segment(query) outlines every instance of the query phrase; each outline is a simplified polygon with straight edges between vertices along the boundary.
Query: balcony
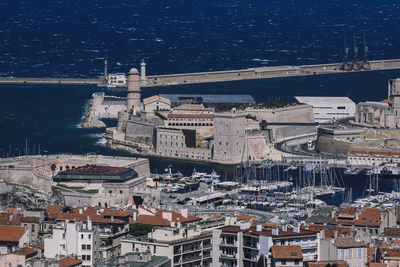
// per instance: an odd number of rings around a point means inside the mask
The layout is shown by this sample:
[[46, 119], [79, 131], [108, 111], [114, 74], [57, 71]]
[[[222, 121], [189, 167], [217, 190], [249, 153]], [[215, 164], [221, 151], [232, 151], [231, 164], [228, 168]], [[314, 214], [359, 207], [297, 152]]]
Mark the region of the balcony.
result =
[[236, 254], [229, 254], [221, 253], [220, 257], [230, 259], [236, 259]]
[[182, 262], [185, 263], [193, 261], [200, 260], [202, 259], [202, 256], [200, 255], [198, 256], [196, 256], [183, 258]]

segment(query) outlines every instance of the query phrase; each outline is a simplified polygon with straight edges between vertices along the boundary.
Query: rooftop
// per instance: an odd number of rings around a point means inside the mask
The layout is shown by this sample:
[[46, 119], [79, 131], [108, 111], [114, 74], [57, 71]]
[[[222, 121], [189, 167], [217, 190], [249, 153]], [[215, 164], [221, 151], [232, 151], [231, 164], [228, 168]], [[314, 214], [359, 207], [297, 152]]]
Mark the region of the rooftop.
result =
[[157, 95], [153, 95], [155, 96], [148, 97], [143, 99], [143, 104], [147, 105], [148, 104], [155, 102], [160, 102], [164, 103], [168, 105], [171, 105], [171, 101], [167, 98]]
[[68, 267], [79, 266], [82, 262], [83, 261], [74, 258], [68, 257], [62, 259], [58, 261], [56, 262], [58, 262], [60, 267]]
[[273, 235], [273, 230], [267, 230], [257, 231], [255, 227], [251, 227], [247, 229], [240, 229], [240, 226], [224, 226], [218, 229], [220, 229], [224, 233], [231, 233], [235, 234], [239, 232], [243, 232], [243, 235], [255, 236], [259, 236], [261, 235], [266, 236], [270, 236], [275, 239], [290, 237], [305, 236], [307, 236], [316, 235], [317, 233], [313, 231], [302, 228], [299, 229], [299, 232], [295, 232], [293, 228], [287, 228], [287, 231], [282, 231], [284, 230], [280, 229], [279, 228], [278, 235]]
[[337, 237], [334, 242], [335, 242], [335, 246], [339, 248], [346, 248], [363, 247], [367, 247], [361, 242], [357, 241], [352, 237], [347, 236], [345, 237]]
[[132, 169], [123, 167], [116, 167], [96, 165], [91, 165], [87, 164], [87, 165], [74, 168], [64, 171], [58, 173], [54, 178], [58, 180], [68, 179], [69, 180], [89, 180], [87, 179], [94, 180], [127, 180], [133, 177], [137, 176], [137, 172]]
[[296, 99], [301, 103], [309, 104], [312, 105], [317, 103], [318, 104], [332, 105], [341, 104], [355, 104], [350, 98], [346, 97], [338, 97], [318, 96], [295, 96]]
[[172, 102], [177, 103], [189, 103], [198, 104], [202, 103], [207, 104], [238, 104], [245, 103], [254, 104], [255, 102], [251, 95], [209, 95], [184, 94], [160, 94], [160, 96], [167, 98]]
[[16, 226], [0, 226], [0, 242], [18, 242], [25, 232], [25, 228], [24, 227]]
[[368, 208], [364, 210], [358, 215], [358, 219], [355, 222], [356, 225], [362, 225], [375, 226], [379, 226], [382, 224], [381, 217], [381, 212], [379, 209], [373, 208]]
[[271, 247], [271, 249], [273, 258], [278, 259], [303, 259], [302, 251], [300, 246], [294, 245], [275, 245]]

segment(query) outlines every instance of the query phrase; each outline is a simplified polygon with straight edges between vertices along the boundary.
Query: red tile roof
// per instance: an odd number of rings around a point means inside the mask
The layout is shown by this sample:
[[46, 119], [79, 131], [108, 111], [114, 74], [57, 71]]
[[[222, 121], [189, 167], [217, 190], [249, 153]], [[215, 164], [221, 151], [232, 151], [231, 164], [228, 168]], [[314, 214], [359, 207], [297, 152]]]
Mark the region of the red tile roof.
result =
[[39, 217], [33, 217], [27, 216], [29, 217], [23, 217], [21, 221], [21, 222], [34, 223], [39, 223], [40, 219]]
[[326, 267], [329, 263], [331, 267], [334, 263], [337, 267], [348, 267], [348, 264], [345, 262], [336, 262], [332, 261], [326, 262], [323, 261], [319, 262], [310, 262], [308, 263], [308, 267]]
[[58, 262], [60, 267], [71, 267], [76, 266], [82, 263], [82, 261], [74, 258], [68, 257], [62, 259], [58, 261], [56, 262]]
[[356, 220], [354, 224], [359, 225], [378, 226], [379, 226], [383, 223], [382, 222], [380, 219], [381, 215], [381, 211], [379, 209], [373, 208], [368, 208], [364, 210], [358, 215], [358, 220]]
[[168, 116], [167, 117], [172, 119], [177, 118], [206, 118], [210, 119], [215, 117], [214, 114], [182, 114], [178, 114], [170, 113], [166, 115]]
[[99, 165], [91, 165], [87, 164], [87, 165], [74, 168], [60, 172], [60, 174], [67, 174], [88, 175], [119, 175], [132, 170], [131, 169], [122, 167], [101, 166]]
[[271, 247], [272, 255], [274, 259], [303, 259], [302, 251], [300, 246], [294, 245], [275, 245]]
[[25, 227], [15, 226], [0, 226], [0, 242], [19, 242], [19, 241], [25, 232], [26, 231]]
[[383, 236], [384, 235], [394, 237], [400, 237], [400, 228], [389, 228], [388, 227], [384, 228]]
[[381, 250], [381, 254], [385, 259], [392, 258], [400, 259], [400, 248], [387, 248], [381, 247], [380, 250]]
[[37, 253], [38, 252], [34, 249], [30, 247], [26, 247], [26, 248], [21, 249], [23, 250], [18, 250], [14, 252], [14, 254], [21, 255], [25, 255], [27, 257], [31, 257], [36, 255]]
[[113, 216], [116, 217], [132, 217], [133, 215], [133, 213], [131, 212], [119, 209], [120, 210], [111, 210], [107, 208], [105, 209], [104, 210], [103, 215], [109, 217]]
[[[60, 213], [56, 215], [55, 220], [59, 221], [63, 221], [67, 220], [72, 221], [76, 220], [77, 221], [87, 222], [87, 218], [88, 216], [83, 214], [67, 213]], [[117, 219], [111, 220], [111, 218], [105, 218], [101, 215], [91, 215], [89, 216], [93, 223], [108, 224], [124, 224], [125, 222], [121, 220]]]
[[154, 213], [144, 207], [143, 208], [152, 213], [154, 214], [152, 215], [138, 215], [136, 220], [135, 223], [152, 224], [150, 225], [159, 226], [168, 226], [172, 223], [170, 221], [164, 218], [162, 214], [166, 212], [168, 213], [172, 213], [172, 221], [176, 223], [180, 222], [181, 223], [186, 223], [199, 221], [202, 219], [199, 217], [197, 217], [189, 215], [188, 214], [187, 218], [183, 217], [180, 213], [158, 209], [154, 210], [157, 211]]

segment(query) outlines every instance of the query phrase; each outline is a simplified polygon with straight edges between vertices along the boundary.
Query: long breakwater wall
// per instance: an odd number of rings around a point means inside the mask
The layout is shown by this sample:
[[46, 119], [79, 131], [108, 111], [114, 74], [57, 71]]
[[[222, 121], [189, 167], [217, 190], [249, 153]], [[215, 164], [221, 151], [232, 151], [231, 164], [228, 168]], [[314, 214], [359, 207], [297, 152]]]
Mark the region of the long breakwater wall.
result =
[[[268, 67], [250, 68], [238, 70], [186, 73], [178, 74], [156, 75], [147, 76], [145, 80], [141, 82], [141, 87], [157, 87], [177, 85], [187, 84], [208, 83], [245, 80], [266, 79], [288, 77], [333, 74], [338, 74], [360, 72], [397, 69], [400, 69], [400, 59], [391, 59], [389, 60], [379, 60], [369, 61], [370, 65], [370, 69], [366, 70], [364, 69], [348, 71], [340, 70], [339, 67], [340, 63], [309, 65], [301, 65], [279, 66]], [[37, 84], [60, 85], [89, 85], [101, 87], [107, 87], [105, 77], [93, 78], [29, 78], [22, 78], [6, 77], [0, 79], [0, 85], [33, 85]]]

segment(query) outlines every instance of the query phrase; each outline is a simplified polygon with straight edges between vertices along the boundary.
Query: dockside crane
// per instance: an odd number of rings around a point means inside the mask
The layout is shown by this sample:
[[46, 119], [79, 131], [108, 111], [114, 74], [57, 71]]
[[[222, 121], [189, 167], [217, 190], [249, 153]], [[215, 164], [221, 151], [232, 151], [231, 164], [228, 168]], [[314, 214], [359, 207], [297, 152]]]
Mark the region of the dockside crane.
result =
[[345, 71], [350, 71], [351, 69], [351, 67], [349, 63], [348, 64], [349, 48], [347, 46], [346, 37], [344, 34], [344, 55], [343, 62], [340, 64], [339, 69]]
[[371, 68], [370, 63], [369, 63], [367, 58], [368, 52], [368, 48], [366, 43], [365, 32], [363, 34], [363, 43], [364, 51], [363, 56], [362, 69], [366, 70], [370, 70]]
[[360, 70], [361, 68], [361, 66], [359, 62], [358, 61], [358, 48], [356, 44], [356, 35], [354, 32], [354, 45], [353, 43], [354, 49], [354, 55], [353, 59], [352, 66], [351, 70]]

